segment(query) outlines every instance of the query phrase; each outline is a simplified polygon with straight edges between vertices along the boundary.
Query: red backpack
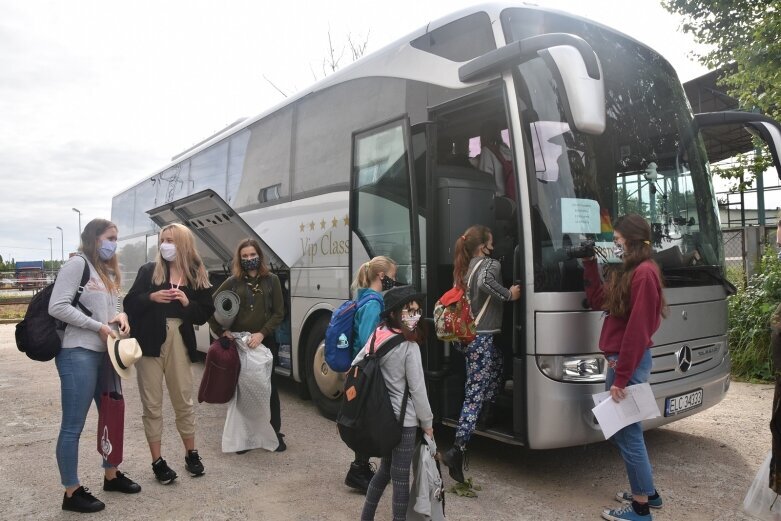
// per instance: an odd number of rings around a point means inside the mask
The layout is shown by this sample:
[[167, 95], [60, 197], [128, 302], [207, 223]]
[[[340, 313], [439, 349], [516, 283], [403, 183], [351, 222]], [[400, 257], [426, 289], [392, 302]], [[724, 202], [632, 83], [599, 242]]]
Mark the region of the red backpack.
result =
[[235, 341], [226, 337], [220, 337], [213, 342], [208, 350], [204, 369], [198, 393], [198, 403], [204, 402], [215, 404], [228, 403], [234, 395], [238, 380], [240, 369], [240, 360]]
[[506, 159], [497, 146], [493, 145], [485, 145], [494, 155], [502, 165], [505, 190], [505, 196], [517, 202], [516, 191], [516, 185], [514, 177], [514, 171], [512, 162]]

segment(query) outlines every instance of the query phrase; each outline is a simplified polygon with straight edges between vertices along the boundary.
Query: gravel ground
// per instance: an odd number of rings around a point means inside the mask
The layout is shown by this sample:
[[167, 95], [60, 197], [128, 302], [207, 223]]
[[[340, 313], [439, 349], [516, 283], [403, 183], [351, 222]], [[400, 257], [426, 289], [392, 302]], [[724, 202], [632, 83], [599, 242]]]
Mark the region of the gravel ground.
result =
[[[80, 478], [107, 506], [103, 512], [89, 515], [63, 512], [55, 452], [60, 417], [58, 379], [54, 363], [32, 362], [16, 350], [13, 340], [13, 325], [0, 325], [0, 486], [7, 497], [0, 519], [52, 519], [257, 520], [358, 520], [363, 498], [341, 484], [352, 454], [339, 440], [334, 423], [320, 417], [312, 403], [299, 399], [293, 386], [283, 383], [281, 390], [283, 426], [289, 448], [282, 454], [254, 450], [245, 455], [221, 454], [220, 443], [226, 406], [200, 404], [197, 408], [198, 444], [207, 472], [200, 478], [185, 476], [182, 446], [174, 429], [172, 412], [166, 397], [163, 455], [181, 476], [173, 485], [163, 486], [154, 481], [140, 417], [140, 407], [135, 380], [126, 380], [125, 471], [144, 488], [140, 494], [132, 496], [103, 492], [100, 461], [95, 449], [96, 412], [90, 412], [81, 442]], [[739, 509], [746, 491], [770, 447], [769, 421], [773, 391], [772, 386], [734, 383], [725, 400], [712, 409], [646, 434], [657, 485], [665, 501], [664, 509], [654, 513], [656, 520], [745, 520]], [[610, 498], [627, 483], [619, 453], [608, 443], [548, 451], [532, 451], [479, 438], [470, 445], [470, 477], [483, 488], [475, 499], [447, 495], [446, 514], [451, 520], [477, 520], [598, 519], [602, 508], [619, 505]], [[445, 448], [452, 442], [452, 429], [435, 428], [438, 443]], [[379, 506], [377, 520], [390, 518], [389, 488]], [[203, 365], [195, 364], [193, 369], [198, 383]]]

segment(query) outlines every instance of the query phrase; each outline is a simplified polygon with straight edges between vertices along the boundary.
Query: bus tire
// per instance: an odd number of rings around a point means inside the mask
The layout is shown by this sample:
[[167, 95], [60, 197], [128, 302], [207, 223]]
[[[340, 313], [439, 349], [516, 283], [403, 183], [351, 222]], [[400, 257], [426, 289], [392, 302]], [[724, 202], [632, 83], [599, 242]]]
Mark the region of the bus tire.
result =
[[331, 370], [324, 361], [324, 342], [325, 334], [329, 321], [329, 317], [321, 317], [313, 326], [307, 338], [306, 357], [305, 363], [306, 371], [306, 381], [310, 396], [323, 416], [330, 419], [335, 419], [340, 407], [344, 381], [344, 373], [338, 373]]

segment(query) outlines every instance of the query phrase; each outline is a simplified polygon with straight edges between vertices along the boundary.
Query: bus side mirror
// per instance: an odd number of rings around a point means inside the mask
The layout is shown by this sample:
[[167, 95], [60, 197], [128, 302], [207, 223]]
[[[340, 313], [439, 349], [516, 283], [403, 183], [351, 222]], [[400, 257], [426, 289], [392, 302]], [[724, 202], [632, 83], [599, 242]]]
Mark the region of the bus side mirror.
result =
[[733, 111], [724, 111], [722, 112], [701, 113], [694, 115], [695, 124], [699, 128], [726, 125], [742, 124], [749, 133], [762, 139], [768, 146], [780, 180], [781, 178], [781, 163], [778, 158], [781, 151], [781, 125], [770, 117], [751, 112]]
[[542, 57], [558, 84], [568, 120], [577, 130], [589, 134], [603, 134], [606, 124], [606, 118], [603, 76], [598, 58], [589, 44], [580, 37], [565, 33], [551, 33], [531, 37], [515, 42], [487, 53], [466, 63], [459, 68], [459, 79], [463, 82], [472, 82], [500, 72], [510, 67], [519, 65], [537, 57]]

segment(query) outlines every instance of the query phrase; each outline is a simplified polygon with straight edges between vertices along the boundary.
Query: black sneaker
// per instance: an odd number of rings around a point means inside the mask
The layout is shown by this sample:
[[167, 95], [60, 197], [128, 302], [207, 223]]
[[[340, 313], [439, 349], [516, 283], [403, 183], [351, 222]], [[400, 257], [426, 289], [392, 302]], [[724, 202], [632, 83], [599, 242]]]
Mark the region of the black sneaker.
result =
[[284, 452], [287, 448], [286, 444], [284, 440], [285, 435], [281, 433], [276, 433], [279, 442], [278, 446], [275, 450], [275, 452]]
[[84, 513], [91, 513], [100, 511], [105, 508], [105, 504], [92, 495], [87, 488], [81, 486], [74, 491], [71, 497], [64, 494], [62, 506], [62, 510]]
[[367, 493], [370, 482], [375, 475], [370, 463], [366, 462], [360, 463], [352, 462], [344, 482], [349, 487], [357, 490], [364, 494]]
[[205, 471], [199, 455], [197, 450], [189, 450], [185, 458], [185, 462], [186, 470], [194, 476], [198, 476], [203, 475]]
[[464, 483], [465, 479], [463, 474], [464, 462], [464, 449], [457, 445], [453, 445], [447, 452], [441, 454], [440, 460], [448, 467], [450, 477], [460, 483]]
[[159, 482], [165, 485], [170, 483], [174, 481], [177, 477], [177, 473], [170, 468], [162, 457], [159, 457], [156, 461], [152, 463], [153, 470], [156, 478]]
[[113, 491], [128, 494], [133, 494], [141, 491], [141, 487], [121, 472], [117, 471], [116, 477], [110, 481], [104, 477], [103, 491]]

